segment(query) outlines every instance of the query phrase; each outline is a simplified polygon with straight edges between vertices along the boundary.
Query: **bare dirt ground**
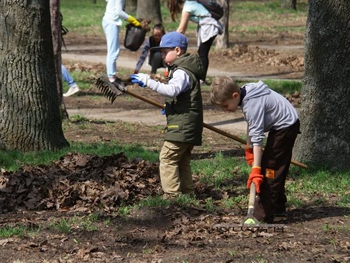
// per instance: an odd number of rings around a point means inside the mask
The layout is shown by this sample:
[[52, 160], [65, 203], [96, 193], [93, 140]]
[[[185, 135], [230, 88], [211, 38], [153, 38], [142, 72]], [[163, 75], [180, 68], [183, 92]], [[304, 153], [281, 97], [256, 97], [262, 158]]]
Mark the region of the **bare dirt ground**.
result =
[[[288, 207], [288, 216], [279, 218], [276, 222], [288, 225], [283, 231], [261, 231], [241, 230], [217, 226], [225, 224], [239, 224], [246, 214], [247, 208], [245, 202], [229, 209], [218, 205], [222, 200], [247, 193], [244, 176], [239, 167], [235, 167], [231, 180], [219, 190], [198, 181], [198, 175], [194, 175], [197, 198], [202, 205], [194, 206], [175, 203], [162, 207], [147, 206], [133, 210], [128, 214], [124, 215], [117, 211], [121, 206], [132, 205], [153, 196], [161, 195], [158, 168], [158, 163], [151, 163], [140, 160], [129, 160], [121, 153], [103, 157], [71, 153], [51, 165], [34, 167], [26, 166], [15, 172], [1, 171], [0, 212], [0, 226], [24, 226], [32, 230], [19, 237], [0, 238], [1, 262], [171, 262], [261, 262], [350, 262], [349, 207], [343, 208], [337, 206], [330, 195], [326, 205], [321, 207], [316, 202], [300, 208]], [[228, 50], [211, 52], [210, 66], [219, 71], [242, 72], [246, 75], [279, 76], [287, 78], [303, 78], [303, 53], [291, 47], [303, 45], [303, 36], [285, 35], [266, 37], [258, 35], [244, 43], [238, 42]], [[123, 144], [141, 144], [149, 150], [158, 151], [162, 141], [162, 128], [164, 124], [138, 122], [106, 121], [101, 118], [86, 121], [72, 118], [64, 134], [70, 142], [108, 142], [116, 140]], [[112, 115], [114, 110], [130, 111], [134, 110], [149, 111], [152, 116], [161, 114], [152, 106], [126, 95], [121, 96], [111, 105], [92, 84], [90, 90], [65, 99], [67, 109], [85, 109], [86, 113], [97, 111]], [[220, 151], [229, 156], [243, 157], [243, 151], [240, 144], [205, 128], [202, 147], [196, 147], [193, 159], [211, 158]], [[204, 110], [216, 117], [217, 122], [226, 122], [218, 117], [223, 114], [208, 103], [208, 91], [203, 91]], [[89, 63], [66, 62], [70, 69], [92, 68], [98, 73], [104, 65]], [[148, 91], [130, 87], [148, 98], [161, 102], [161, 98]], [[68, 44], [88, 43], [81, 37], [77, 38], [73, 36], [67, 40]], [[93, 53], [94, 45], [101, 44], [101, 39], [90, 40], [89, 49]], [[212, 198], [215, 209], [208, 208], [203, 200]], [[137, 54], [123, 51], [129, 57], [137, 58]], [[290, 100], [297, 106], [297, 97]], [[238, 114], [236, 122], [243, 121]], [[211, 118], [211, 124], [216, 124]]]

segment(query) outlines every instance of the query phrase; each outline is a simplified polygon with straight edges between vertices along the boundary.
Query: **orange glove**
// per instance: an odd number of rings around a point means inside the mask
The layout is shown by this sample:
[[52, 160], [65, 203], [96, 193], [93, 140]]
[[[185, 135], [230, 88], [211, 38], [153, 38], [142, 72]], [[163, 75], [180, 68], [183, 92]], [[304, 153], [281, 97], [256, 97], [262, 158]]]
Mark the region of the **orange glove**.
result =
[[254, 160], [253, 149], [251, 148], [247, 145], [245, 151], [245, 157], [246, 161], [250, 167], [251, 166], [252, 166]]
[[134, 74], [138, 74], [139, 72], [136, 68], [134, 71]]
[[259, 193], [260, 193], [260, 187], [263, 181], [263, 175], [261, 175], [261, 167], [257, 166], [253, 166], [247, 182], [247, 187], [249, 190], [251, 183], [254, 183], [256, 187], [256, 192]]

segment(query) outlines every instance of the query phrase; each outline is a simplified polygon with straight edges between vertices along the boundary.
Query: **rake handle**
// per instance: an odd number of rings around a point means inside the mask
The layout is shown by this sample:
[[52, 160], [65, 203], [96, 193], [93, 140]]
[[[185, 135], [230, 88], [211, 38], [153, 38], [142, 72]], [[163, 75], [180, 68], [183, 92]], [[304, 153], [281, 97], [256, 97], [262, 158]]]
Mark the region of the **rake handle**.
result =
[[250, 185], [250, 192], [249, 197], [248, 210], [247, 214], [248, 216], [253, 215], [254, 211], [254, 206], [256, 195], [256, 187], [254, 182], [253, 181]]
[[137, 93], [134, 92], [127, 89], [125, 89], [125, 93], [129, 94], [130, 95], [146, 102], [160, 108], [164, 108], [164, 105], [155, 101], [142, 96]]
[[[203, 126], [208, 129], [215, 132], [220, 134], [224, 136], [232, 139], [245, 145], [247, 141], [235, 135], [226, 132], [213, 126], [206, 123], [203, 123]], [[164, 105], [155, 101], [144, 97], [138, 94], [127, 89], [125, 89], [125, 93], [129, 94], [130, 95], [146, 102], [160, 108], [164, 108]], [[308, 167], [304, 164], [293, 160], [291, 160], [291, 163], [299, 167], [303, 168], [307, 168]]]

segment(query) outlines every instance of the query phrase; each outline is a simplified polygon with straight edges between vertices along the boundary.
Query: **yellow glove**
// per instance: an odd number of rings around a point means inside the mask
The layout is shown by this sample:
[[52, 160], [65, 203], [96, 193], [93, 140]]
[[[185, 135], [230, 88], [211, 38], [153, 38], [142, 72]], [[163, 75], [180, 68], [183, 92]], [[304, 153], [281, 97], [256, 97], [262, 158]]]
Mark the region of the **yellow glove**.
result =
[[142, 26], [141, 25], [141, 24], [137, 19], [130, 15], [129, 16], [127, 20], [128, 22], [132, 24], [136, 27]]

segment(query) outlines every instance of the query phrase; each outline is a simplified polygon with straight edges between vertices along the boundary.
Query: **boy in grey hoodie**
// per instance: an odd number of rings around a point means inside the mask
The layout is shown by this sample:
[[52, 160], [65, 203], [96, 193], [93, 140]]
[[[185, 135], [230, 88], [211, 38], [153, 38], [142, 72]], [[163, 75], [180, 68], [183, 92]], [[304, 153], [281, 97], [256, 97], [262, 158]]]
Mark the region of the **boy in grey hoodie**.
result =
[[[257, 195], [255, 203], [254, 216], [259, 220], [268, 223], [272, 223], [275, 215], [286, 213], [286, 205], [287, 199], [285, 193], [285, 183], [292, 157], [292, 151], [297, 136], [300, 132], [299, 130], [300, 124], [296, 110], [286, 98], [271, 89], [261, 81], [254, 83], [250, 83], [246, 84], [240, 88], [230, 77], [219, 77], [214, 80], [211, 86], [210, 97], [212, 104], [219, 106], [225, 111], [235, 112], [240, 105], [247, 123], [247, 142], [245, 155], [247, 163], [252, 167], [247, 183], [247, 188], [250, 188], [251, 183], [255, 183]], [[263, 140], [265, 137], [265, 132], [268, 132], [267, 142], [263, 152]]]

